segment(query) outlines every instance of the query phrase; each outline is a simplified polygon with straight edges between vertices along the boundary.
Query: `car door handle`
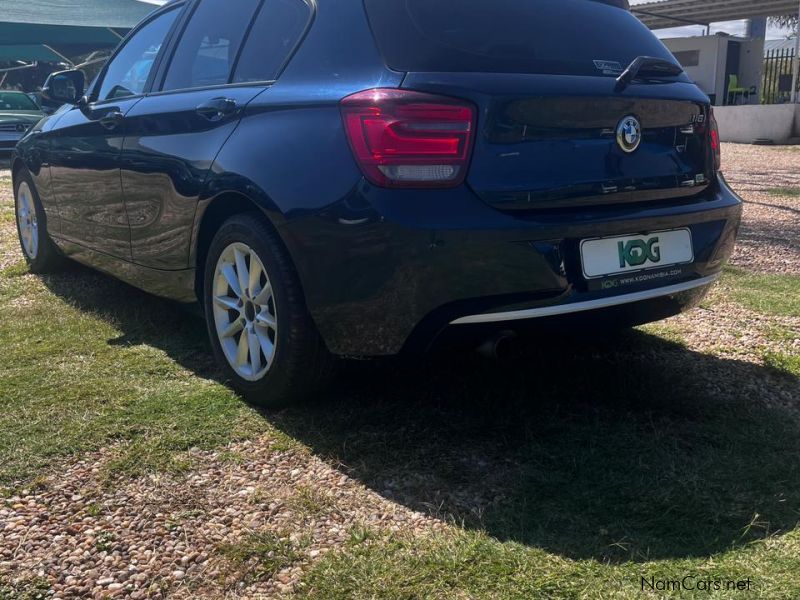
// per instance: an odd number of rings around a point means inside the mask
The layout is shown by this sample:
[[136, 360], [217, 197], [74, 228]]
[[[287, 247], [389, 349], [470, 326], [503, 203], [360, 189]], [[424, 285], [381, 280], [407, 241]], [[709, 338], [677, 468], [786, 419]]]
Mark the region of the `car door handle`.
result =
[[196, 109], [197, 114], [205, 118], [210, 121], [215, 122], [220, 120], [236, 112], [238, 108], [238, 104], [235, 100], [228, 98], [215, 98], [198, 106]]
[[98, 121], [103, 128], [110, 131], [115, 129], [123, 122], [124, 116], [122, 112], [118, 110], [116, 110], [108, 113], [104, 116]]

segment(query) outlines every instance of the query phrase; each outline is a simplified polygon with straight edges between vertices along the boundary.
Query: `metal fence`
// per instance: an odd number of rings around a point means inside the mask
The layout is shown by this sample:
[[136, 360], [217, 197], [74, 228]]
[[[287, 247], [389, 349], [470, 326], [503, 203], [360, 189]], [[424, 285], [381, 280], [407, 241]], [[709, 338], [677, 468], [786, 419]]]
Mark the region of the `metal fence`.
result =
[[777, 104], [790, 102], [792, 95], [793, 69], [795, 54], [794, 49], [773, 49], [767, 53], [765, 60], [761, 104]]

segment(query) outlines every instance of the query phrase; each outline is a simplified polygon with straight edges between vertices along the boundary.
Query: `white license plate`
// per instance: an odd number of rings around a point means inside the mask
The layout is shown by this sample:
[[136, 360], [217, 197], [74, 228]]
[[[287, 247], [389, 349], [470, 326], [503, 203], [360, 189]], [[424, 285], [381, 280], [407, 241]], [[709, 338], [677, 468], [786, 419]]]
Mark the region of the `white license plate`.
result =
[[691, 232], [687, 229], [657, 232], [647, 235], [636, 235], [585, 240], [581, 244], [581, 254], [584, 277], [591, 279], [624, 273], [691, 263], [694, 261], [694, 257]]

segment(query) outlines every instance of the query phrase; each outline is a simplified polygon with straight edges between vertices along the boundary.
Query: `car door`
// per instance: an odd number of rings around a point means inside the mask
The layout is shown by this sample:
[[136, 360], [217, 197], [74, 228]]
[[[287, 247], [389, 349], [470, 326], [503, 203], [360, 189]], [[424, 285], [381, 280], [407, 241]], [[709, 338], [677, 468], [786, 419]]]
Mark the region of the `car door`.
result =
[[141, 100], [158, 58], [160, 51], [180, 12], [180, 5], [174, 5], [143, 22], [112, 57], [88, 96], [88, 101], [68, 110], [59, 120], [55, 129], [50, 134], [50, 169], [53, 194], [57, 201], [61, 224], [61, 235], [69, 241], [118, 258], [130, 259], [130, 227], [124, 203], [120, 178], [120, 158], [124, 136], [124, 116]]
[[233, 86], [232, 74], [243, 43], [251, 27], [253, 19], [262, 6], [262, 0], [238, 0], [236, 10], [230, 10], [230, 0], [202, 0], [194, 4], [193, 11], [169, 51], [170, 59], [162, 65], [151, 93], [131, 109], [125, 118], [126, 135], [123, 145], [121, 168], [121, 182], [130, 223], [133, 261], [141, 265], [164, 270], [187, 269], [192, 229], [200, 193], [215, 157], [240, 120], [242, 110], [254, 96], [264, 89], [264, 82]]

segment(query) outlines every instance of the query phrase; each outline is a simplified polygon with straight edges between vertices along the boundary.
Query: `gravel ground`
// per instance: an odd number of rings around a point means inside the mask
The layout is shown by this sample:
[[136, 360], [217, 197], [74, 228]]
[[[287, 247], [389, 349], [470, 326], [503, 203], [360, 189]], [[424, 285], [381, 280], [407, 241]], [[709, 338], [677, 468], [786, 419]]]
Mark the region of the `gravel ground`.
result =
[[[708, 301], [700, 308], [651, 327], [656, 331], [663, 327], [672, 335], [676, 335], [693, 351], [711, 354], [717, 357], [762, 364], [767, 353], [800, 354], [800, 317], [794, 316], [781, 317], [764, 315], [746, 308], [726, 298], [725, 291], [718, 286], [711, 294]], [[779, 404], [800, 416], [800, 398], [791, 395], [787, 397], [764, 397], [756, 392], [755, 398], [769, 405]], [[777, 328], [783, 332], [782, 336], [774, 335]]]
[[[42, 491], [24, 490], [6, 500], [6, 508], [0, 508], [0, 573], [11, 574], [28, 581], [48, 580], [55, 598], [162, 598], [169, 589], [171, 598], [219, 597], [223, 595], [247, 597], [268, 597], [291, 591], [302, 573], [302, 568], [333, 547], [347, 542], [355, 525], [390, 531], [405, 529], [432, 529], [440, 526], [434, 520], [389, 501], [349, 479], [334, 468], [303, 452], [275, 450], [267, 440], [232, 445], [223, 453], [190, 451], [191, 473], [178, 479], [167, 476], [155, 476], [119, 483], [111, 489], [101, 484], [98, 477], [104, 463], [114, 454], [112, 449], [66, 466]], [[268, 530], [287, 540], [294, 558], [279, 564], [271, 580], [248, 585], [248, 572], [258, 568], [256, 563], [245, 563], [235, 568], [214, 551], [251, 534]]]
[[[265, 439], [235, 445], [218, 452], [189, 452], [190, 472], [178, 477], [159, 475], [110, 483], [102, 477], [103, 467], [114, 455], [114, 449], [69, 460], [35, 482], [20, 483], [0, 508], [0, 578], [19, 591], [46, 581], [49, 598], [184, 598], [217, 597], [244, 598], [273, 597], [290, 593], [309, 564], [330, 549], [344, 544], [358, 525], [422, 533], [442, 526], [441, 522], [393, 502], [347, 477], [341, 471], [300, 449], [280, 449]], [[800, 188], [800, 149], [724, 145], [725, 170], [730, 183], [746, 198], [745, 221], [734, 264], [751, 271], [800, 274], [800, 198], [770, 192], [774, 188]], [[759, 361], [762, 350], [773, 344], [766, 332], [777, 323], [796, 334], [793, 346], [800, 349], [800, 318], [766, 318], [726, 300], [720, 291], [711, 306], [674, 319], [664, 326], [678, 331], [692, 350], [734, 355], [739, 360]], [[285, 561], [277, 551], [273, 577], [253, 583], [249, 576], [258, 565], [251, 562], [230, 562], [219, 547], [244, 540], [255, 532], [270, 533], [284, 542]], [[10, 223], [2, 222], [3, 241], [0, 245], [0, 268], [19, 261]], [[0, 205], [7, 207], [11, 197], [7, 172], [0, 171]]]
[[[784, 193], [790, 189], [800, 192], [800, 147], [769, 147], [725, 143], [723, 147], [723, 167], [727, 181], [745, 200], [743, 224], [731, 264], [754, 273], [800, 275], [800, 196]], [[727, 299], [723, 290], [718, 287], [705, 307], [666, 322], [694, 350], [760, 363], [766, 351], [800, 352], [800, 317], [767, 317], [743, 307]], [[770, 333], [776, 326], [794, 334], [794, 340], [776, 340]]]
[[800, 147], [765, 147], [731, 144], [725, 144], [723, 150], [724, 171], [729, 182], [745, 200], [744, 222], [733, 264], [755, 272], [800, 274], [800, 197], [781, 195], [776, 191], [785, 188], [800, 190]]

